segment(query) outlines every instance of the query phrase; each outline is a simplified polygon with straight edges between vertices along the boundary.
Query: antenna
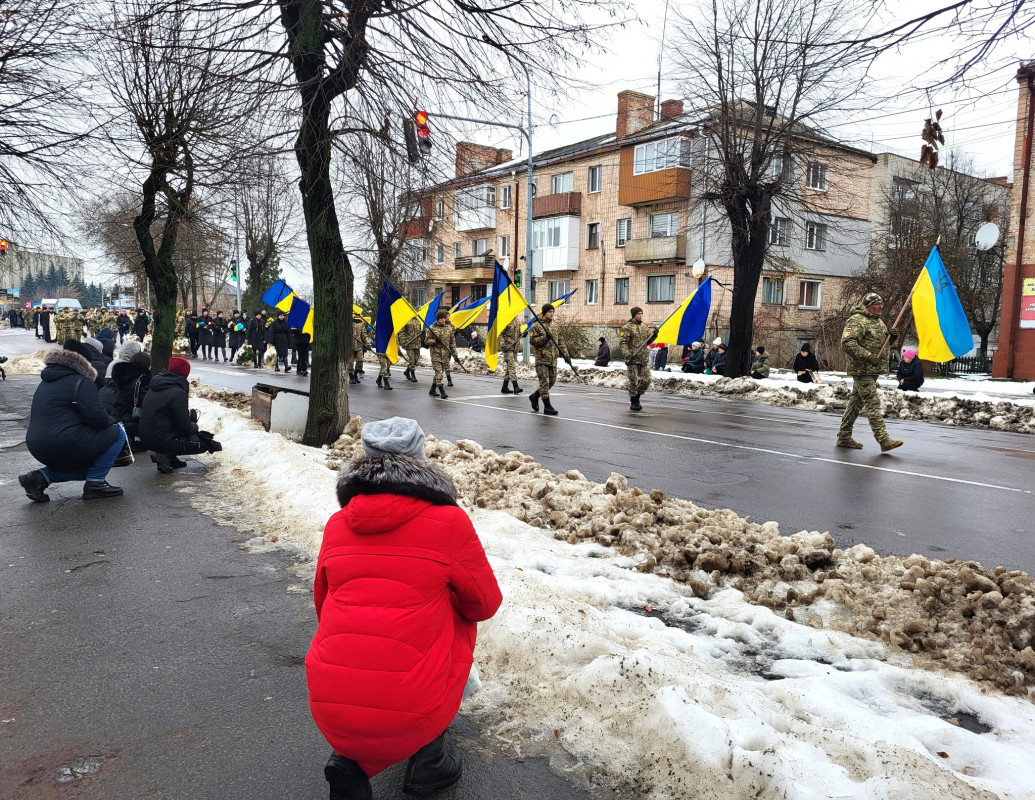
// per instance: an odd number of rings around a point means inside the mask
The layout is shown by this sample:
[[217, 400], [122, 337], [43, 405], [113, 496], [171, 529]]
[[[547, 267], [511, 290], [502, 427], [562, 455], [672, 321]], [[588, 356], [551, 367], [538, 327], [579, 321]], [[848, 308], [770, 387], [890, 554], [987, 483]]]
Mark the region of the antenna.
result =
[[661, 41], [658, 58], [658, 73], [656, 103], [656, 117], [660, 117], [661, 113], [661, 91], [662, 69], [662, 64], [665, 42], [665, 37], [667, 25], [667, 17], [669, 6], [669, 0], [666, 0], [663, 18], [663, 23]]

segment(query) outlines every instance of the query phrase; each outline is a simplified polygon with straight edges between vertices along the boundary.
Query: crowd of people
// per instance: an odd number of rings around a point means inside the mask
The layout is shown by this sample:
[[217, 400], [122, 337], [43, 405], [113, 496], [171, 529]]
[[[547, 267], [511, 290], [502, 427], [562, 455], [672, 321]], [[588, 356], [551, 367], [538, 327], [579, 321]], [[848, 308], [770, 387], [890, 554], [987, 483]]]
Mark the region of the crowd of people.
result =
[[[272, 350], [274, 371], [290, 373], [294, 366], [300, 376], [308, 376], [311, 335], [288, 325], [285, 312], [279, 311], [271, 318], [262, 311], [256, 311], [250, 320], [241, 311], [233, 310], [228, 317], [218, 309], [213, 315], [208, 308], [203, 308], [200, 313], [190, 310], [177, 313], [175, 326], [177, 337], [186, 339], [188, 351], [192, 357], [226, 363], [231, 362], [263, 368], [267, 351]], [[246, 358], [241, 359], [241, 353], [247, 353]]]

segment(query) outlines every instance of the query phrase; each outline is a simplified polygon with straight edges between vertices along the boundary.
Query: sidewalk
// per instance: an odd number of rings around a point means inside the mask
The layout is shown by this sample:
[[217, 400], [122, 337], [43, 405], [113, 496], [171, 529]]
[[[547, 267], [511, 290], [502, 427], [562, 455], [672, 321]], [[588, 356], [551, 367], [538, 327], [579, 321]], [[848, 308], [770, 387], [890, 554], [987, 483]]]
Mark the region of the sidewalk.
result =
[[[204, 464], [196, 459], [177, 477], [158, 476], [148, 460], [112, 472], [111, 481], [127, 490], [123, 498], [83, 503], [79, 483], [52, 486], [50, 504], [33, 504], [26, 499], [16, 476], [36, 465], [22, 443], [36, 376], [10, 376], [0, 387], [0, 495], [5, 521], [0, 537], [0, 641], [4, 641], [0, 688], [0, 796], [7, 800], [153, 798], [173, 800], [287, 800], [328, 797], [321, 769], [330, 750], [309, 717], [303, 662], [315, 625], [310, 595], [286, 592], [300, 581], [289, 572], [290, 559], [278, 554], [247, 555], [233, 544], [241, 535], [194, 510], [178, 487], [206, 479]], [[542, 759], [512, 760], [490, 750], [473, 724], [461, 718], [452, 727], [465, 751], [465, 778], [437, 796], [445, 799], [589, 798], [549, 772]], [[398, 765], [374, 779], [375, 799], [401, 800], [402, 766]]]

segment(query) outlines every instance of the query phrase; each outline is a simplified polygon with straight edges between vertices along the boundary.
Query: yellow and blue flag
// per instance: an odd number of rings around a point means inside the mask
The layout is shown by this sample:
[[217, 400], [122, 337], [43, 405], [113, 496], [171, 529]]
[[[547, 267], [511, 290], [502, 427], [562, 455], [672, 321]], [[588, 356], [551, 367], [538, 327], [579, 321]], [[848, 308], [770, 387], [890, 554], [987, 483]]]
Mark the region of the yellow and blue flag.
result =
[[465, 304], [472, 299], [473, 295], [468, 295], [456, 303], [451, 306], [449, 310], [451, 313], [461, 308]]
[[[277, 279], [266, 291], [261, 298], [261, 302], [266, 305], [281, 308], [281, 304], [287, 299], [295, 296], [295, 292], [281, 279]], [[290, 302], [287, 309], [281, 309], [287, 311], [290, 307]]]
[[674, 345], [689, 345], [703, 337], [711, 304], [711, 279], [709, 278], [694, 290], [662, 324], [658, 330], [655, 341]]
[[376, 321], [375, 350], [379, 353], [384, 353], [392, 364], [398, 362], [398, 334], [406, 323], [419, 316], [395, 286], [386, 278], [379, 296]]
[[314, 313], [312, 308], [306, 301], [296, 298], [288, 314], [287, 323], [290, 328], [296, 328], [304, 333], [309, 334], [311, 340], [313, 335], [313, 325]]
[[503, 331], [521, 312], [530, 307], [521, 294], [520, 289], [514, 286], [506, 272], [497, 260], [495, 269], [488, 320], [488, 328], [485, 344], [485, 358], [489, 369], [496, 371], [498, 360], [498, 337]]
[[436, 319], [436, 315], [445, 293], [443, 291], [418, 309], [418, 314], [427, 328], [435, 323]]
[[455, 311], [451, 312], [450, 317], [450, 321], [454, 328], [459, 330], [467, 327], [475, 321], [485, 310], [490, 301], [490, 297], [486, 297], [473, 302]]
[[[558, 308], [574, 294], [578, 289], [576, 288], [560, 298], [559, 299], [550, 301], [550, 304], [554, 306], [555, 310]], [[533, 317], [524, 323], [521, 328], [521, 333], [523, 336], [538, 319], [538, 314], [537, 316], [533, 310]]]
[[965, 313], [952, 282], [941, 259], [938, 249], [934, 247], [913, 287], [912, 308], [919, 341], [918, 354], [920, 359], [943, 363], [962, 356], [973, 348], [973, 336]]

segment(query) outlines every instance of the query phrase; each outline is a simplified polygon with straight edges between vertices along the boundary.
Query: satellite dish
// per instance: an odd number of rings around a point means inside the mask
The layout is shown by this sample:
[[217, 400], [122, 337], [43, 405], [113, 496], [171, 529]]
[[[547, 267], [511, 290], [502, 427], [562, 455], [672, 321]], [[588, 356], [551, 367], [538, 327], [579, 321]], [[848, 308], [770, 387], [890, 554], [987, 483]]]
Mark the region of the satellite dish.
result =
[[692, 273], [695, 278], [701, 278], [706, 270], [706, 265], [703, 259], [699, 258], [692, 266]]
[[992, 248], [998, 243], [1001, 234], [1000, 229], [995, 223], [989, 222], [980, 226], [975, 235], [974, 240], [976, 248], [981, 251], [986, 251]]

